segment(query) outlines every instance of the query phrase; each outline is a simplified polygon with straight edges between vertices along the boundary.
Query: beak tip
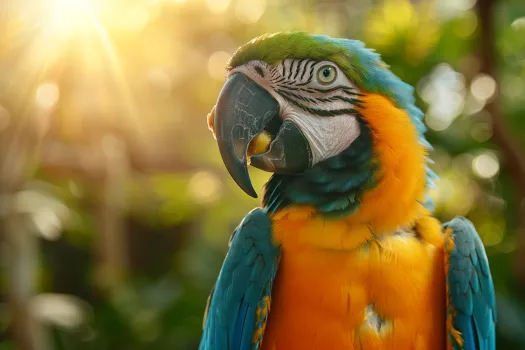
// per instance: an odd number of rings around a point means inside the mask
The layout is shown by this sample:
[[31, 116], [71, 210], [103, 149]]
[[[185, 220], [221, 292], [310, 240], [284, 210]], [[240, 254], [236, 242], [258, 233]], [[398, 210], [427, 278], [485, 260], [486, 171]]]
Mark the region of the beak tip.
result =
[[257, 198], [257, 194], [255, 190], [251, 181], [247, 167], [246, 158], [240, 159], [235, 156], [229, 156], [227, 155], [222, 158], [231, 177], [235, 182], [245, 193], [254, 198]]
[[242, 183], [237, 182], [237, 183], [242, 190], [247, 194], [253, 198], [258, 198], [257, 192], [256, 192], [251, 183], [252, 182], [248, 180], [248, 182], [245, 181]]

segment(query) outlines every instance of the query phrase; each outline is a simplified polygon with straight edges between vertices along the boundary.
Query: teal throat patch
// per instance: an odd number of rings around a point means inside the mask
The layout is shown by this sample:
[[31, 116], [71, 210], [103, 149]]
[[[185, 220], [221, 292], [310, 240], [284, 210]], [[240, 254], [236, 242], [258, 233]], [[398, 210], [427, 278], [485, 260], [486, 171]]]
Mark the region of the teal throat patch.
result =
[[265, 186], [263, 198], [263, 206], [272, 213], [291, 205], [305, 205], [312, 206], [322, 215], [336, 218], [351, 215], [359, 208], [362, 193], [375, 185], [375, 173], [378, 166], [373, 157], [373, 142], [370, 129], [362, 118], [358, 118], [361, 129], [359, 137], [345, 150], [339, 154], [323, 161], [301, 174], [296, 175], [280, 174], [274, 174]]

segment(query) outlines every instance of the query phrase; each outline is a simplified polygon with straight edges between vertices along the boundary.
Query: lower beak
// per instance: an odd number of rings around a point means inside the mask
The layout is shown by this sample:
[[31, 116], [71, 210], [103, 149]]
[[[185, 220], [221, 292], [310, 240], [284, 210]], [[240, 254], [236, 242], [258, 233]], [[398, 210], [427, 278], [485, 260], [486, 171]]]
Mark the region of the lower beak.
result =
[[272, 138], [269, 147], [262, 148], [263, 153], [251, 155], [250, 164], [263, 170], [282, 173], [296, 173], [306, 170], [311, 163], [311, 154], [308, 142], [298, 127], [290, 121], [286, 120], [282, 122], [279, 114], [280, 110], [279, 103], [268, 91], [246, 76], [240, 73], [235, 73], [229, 78], [220, 93], [213, 116], [213, 127], [222, 159], [231, 176], [246, 193], [255, 198], [257, 197], [249, 176], [247, 166], [248, 150], [259, 149], [253, 145], [257, 143], [256, 138], [267, 138], [269, 134]]

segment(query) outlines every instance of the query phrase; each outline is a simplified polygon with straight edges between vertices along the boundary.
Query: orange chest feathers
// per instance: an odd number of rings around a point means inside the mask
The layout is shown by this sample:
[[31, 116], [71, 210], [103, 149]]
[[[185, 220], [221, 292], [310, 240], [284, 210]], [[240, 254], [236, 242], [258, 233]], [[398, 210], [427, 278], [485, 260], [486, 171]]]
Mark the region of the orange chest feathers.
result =
[[263, 350], [298, 349], [360, 349], [445, 349], [445, 283], [441, 233], [438, 222], [428, 217], [419, 221], [413, 229], [386, 235], [373, 235], [367, 226], [313, 218], [305, 221], [283, 219], [274, 221], [275, 240], [282, 245], [282, 254], [278, 274], [274, 283], [271, 310], [263, 342]]

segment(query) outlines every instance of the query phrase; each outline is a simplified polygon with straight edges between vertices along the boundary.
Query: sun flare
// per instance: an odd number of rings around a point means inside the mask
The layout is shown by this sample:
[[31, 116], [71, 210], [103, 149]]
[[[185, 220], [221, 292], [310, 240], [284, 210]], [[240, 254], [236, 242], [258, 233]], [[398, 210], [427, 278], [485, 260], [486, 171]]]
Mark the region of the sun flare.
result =
[[49, 15], [47, 17], [47, 21], [46, 26], [57, 34], [59, 33], [69, 35], [75, 34], [76, 31], [88, 30], [93, 27], [96, 21], [96, 14], [99, 3], [95, 0], [53, 0], [48, 2]]
[[[43, 109], [39, 99], [34, 100], [34, 96], [40, 96], [41, 88], [50, 84], [56, 87], [57, 96], [61, 96], [59, 105], [55, 102], [52, 106], [61, 109], [54, 114], [59, 116], [61, 129], [67, 138], [75, 138], [83, 133], [84, 118], [90, 118], [89, 123], [98, 123], [102, 125], [107, 122], [107, 112], [114, 116], [122, 116], [126, 118], [125, 124], [138, 131], [136, 102], [132, 95], [125, 70], [122, 65], [115, 42], [127, 38], [113, 28], [113, 24], [121, 18], [128, 7], [100, 0], [39, 0], [29, 5], [29, 1], [22, 0], [17, 8], [19, 18], [23, 20], [22, 29], [12, 39], [13, 44], [25, 40], [25, 44], [20, 59], [20, 70], [16, 75], [28, 85], [24, 89], [36, 91], [31, 96], [36, 103], [36, 108]], [[77, 104], [67, 102], [74, 96], [82, 96], [86, 100], [90, 100], [90, 111], [87, 115], [77, 108]], [[74, 94], [61, 94], [62, 90], [68, 88], [64, 84], [73, 73]], [[118, 104], [118, 110], [108, 110]]]

